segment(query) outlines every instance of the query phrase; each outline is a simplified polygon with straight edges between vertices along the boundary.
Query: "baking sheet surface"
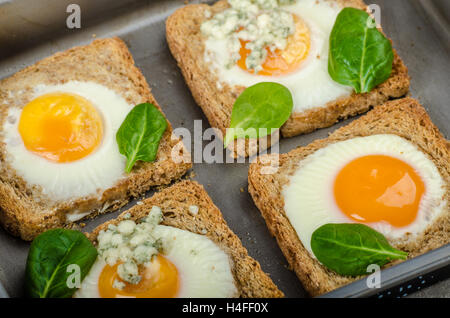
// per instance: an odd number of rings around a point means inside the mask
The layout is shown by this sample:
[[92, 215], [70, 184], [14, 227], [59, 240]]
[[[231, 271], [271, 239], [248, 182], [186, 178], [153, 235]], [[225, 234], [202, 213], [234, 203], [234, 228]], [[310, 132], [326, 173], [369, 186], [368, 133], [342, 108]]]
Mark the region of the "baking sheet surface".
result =
[[[94, 37], [120, 36], [127, 44], [138, 66], [142, 71], [150, 85], [156, 98], [174, 127], [184, 127], [193, 132], [195, 119], [202, 120], [203, 129], [209, 128], [209, 124], [201, 110], [195, 103], [168, 49], [165, 39], [164, 19], [173, 11], [184, 4], [184, 0], [148, 1], [94, 1], [78, 1], [82, 9], [82, 29], [69, 31], [65, 27], [65, 8], [71, 1], [43, 1], [19, 0], [11, 2], [0, 0], [0, 62], [0, 78], [7, 77], [20, 69], [56, 52], [77, 45], [90, 43]], [[412, 96], [418, 98], [426, 108], [431, 118], [448, 140], [450, 133], [450, 91], [448, 87], [450, 80], [450, 67], [448, 45], [448, 21], [441, 9], [432, 11], [437, 8], [448, 7], [445, 1], [436, 1], [437, 6], [425, 8], [420, 1], [399, 0], [395, 1], [379, 0], [371, 2], [381, 5], [381, 22], [386, 33], [393, 41], [395, 47], [409, 69]], [[201, 164], [194, 164], [195, 180], [204, 185], [214, 202], [221, 210], [230, 227], [241, 239], [243, 244], [284, 293], [289, 297], [303, 297], [307, 295], [294, 273], [288, 269], [287, 263], [274, 240], [270, 235], [260, 214], [247, 191], [247, 178], [248, 164]], [[0, 227], [0, 280], [11, 297], [23, 295], [24, 268], [29, 244], [7, 234]], [[325, 137], [331, 132], [353, 120], [349, 119], [332, 127], [302, 136], [281, 140], [280, 152], [284, 153], [298, 146], [304, 146], [316, 139]], [[85, 229], [89, 231], [98, 225], [118, 215], [120, 211], [89, 220]], [[436, 289], [437, 295], [429, 292], [421, 296], [442, 296], [442, 290], [450, 290], [450, 281], [446, 281], [443, 288]], [[40, 14], [45, 11], [45, 21]], [[133, 202], [121, 210], [132, 206]], [[48, 14], [47, 10], [52, 10], [52, 14]], [[58, 6], [49, 5], [57, 2]]]

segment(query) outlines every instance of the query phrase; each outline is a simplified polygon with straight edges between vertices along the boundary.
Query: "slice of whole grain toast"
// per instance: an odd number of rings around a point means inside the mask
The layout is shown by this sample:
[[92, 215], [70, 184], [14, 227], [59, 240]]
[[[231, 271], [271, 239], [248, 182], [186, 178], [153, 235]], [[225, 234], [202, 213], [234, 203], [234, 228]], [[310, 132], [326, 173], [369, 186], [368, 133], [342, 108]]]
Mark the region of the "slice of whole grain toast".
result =
[[[208, 18], [205, 12], [210, 11], [212, 15], [222, 11], [229, 7], [227, 0], [221, 0], [211, 6], [206, 4], [191, 4], [179, 9], [170, 16], [166, 23], [166, 36], [169, 47], [181, 70], [195, 100], [202, 109], [209, 121], [211, 126], [220, 130], [224, 137], [226, 130], [230, 124], [232, 108], [236, 99], [245, 88], [241, 86], [231, 87], [225, 84], [217, 85], [218, 79], [216, 74], [210, 70], [208, 63], [204, 59], [204, 38], [200, 29], [201, 24]], [[394, 50], [394, 61], [391, 76], [383, 83], [379, 85], [370, 92], [363, 94], [354, 93], [348, 97], [329, 102], [326, 106], [313, 108], [301, 113], [294, 113], [281, 128], [281, 134], [285, 137], [290, 137], [310, 132], [320, 128], [331, 126], [338, 121], [367, 111], [372, 107], [383, 103], [389, 99], [403, 96], [409, 91], [409, 80], [407, 68]], [[366, 6], [362, 0], [331, 0], [336, 2], [343, 7], [353, 7], [365, 10]], [[278, 136], [272, 136], [268, 142], [263, 144], [260, 152], [277, 141]], [[248, 139], [245, 151], [245, 156], [254, 155], [255, 151], [249, 150]], [[253, 143], [261, 143], [252, 139]]]
[[[154, 205], [162, 209], [163, 215], [163, 225], [171, 226], [197, 234], [205, 235], [220, 247], [230, 257], [231, 268], [240, 297], [262, 298], [283, 297], [283, 294], [266, 274], [262, 270], [259, 263], [251, 257], [239, 239], [227, 225], [220, 211], [214, 204], [203, 187], [195, 181], [181, 181], [159, 192], [123, 213], [115, 219], [101, 225], [88, 234], [88, 238], [96, 244], [96, 239], [100, 231], [107, 228], [108, 224], [118, 224], [129, 213], [131, 219], [136, 221], [146, 216]], [[192, 214], [188, 208], [193, 205], [199, 208], [197, 214]]]
[[259, 209], [272, 235], [276, 237], [278, 243], [289, 263], [310, 294], [314, 296], [325, 293], [358, 279], [341, 276], [328, 269], [311, 256], [303, 246], [284, 211], [284, 200], [281, 192], [283, 187], [288, 184], [290, 176], [295, 172], [301, 161], [319, 149], [336, 142], [358, 137], [379, 134], [394, 134], [404, 138], [413, 143], [433, 161], [446, 184], [446, 194], [444, 199], [448, 201], [443, 213], [429, 228], [414, 241], [406, 242], [390, 242], [397, 248], [409, 252], [409, 258], [413, 257], [446, 244], [450, 243], [450, 144], [442, 135], [417, 100], [410, 98], [403, 98], [378, 106], [364, 116], [337, 130], [327, 138], [315, 141], [304, 147], [300, 147], [280, 156], [279, 169], [275, 174], [260, 174], [261, 170], [264, 166], [262, 158], [250, 166], [248, 175], [249, 191], [256, 205]]
[[[89, 212], [93, 215], [114, 210], [126, 204], [130, 198], [138, 196], [153, 186], [168, 184], [184, 175], [191, 166], [190, 162], [175, 163], [171, 157], [172, 150], [181, 140], [172, 138], [172, 128], [169, 124], [161, 140], [156, 160], [151, 163], [137, 162], [131, 173], [111, 188], [105, 189], [100, 198], [94, 197], [73, 198], [71, 202], [59, 202], [43, 195], [40, 189], [31, 186], [16, 173], [6, 160], [6, 147], [3, 141], [2, 131], [9, 107], [24, 107], [33, 96], [33, 88], [40, 84], [54, 85], [74, 81], [88, 81], [103, 85], [120, 95], [130, 104], [135, 105], [145, 102], [153, 103], [162, 111], [154, 98], [144, 77], [136, 66], [130, 52], [124, 42], [118, 38], [107, 38], [93, 41], [90, 45], [75, 47], [63, 52], [57, 53], [34, 64], [5, 79], [0, 81], [0, 104], [4, 104], [0, 110], [0, 223], [12, 234], [26, 240], [30, 240], [47, 229], [71, 225], [66, 220], [67, 213], [74, 211]], [[191, 156], [183, 146], [179, 150], [181, 154]]]

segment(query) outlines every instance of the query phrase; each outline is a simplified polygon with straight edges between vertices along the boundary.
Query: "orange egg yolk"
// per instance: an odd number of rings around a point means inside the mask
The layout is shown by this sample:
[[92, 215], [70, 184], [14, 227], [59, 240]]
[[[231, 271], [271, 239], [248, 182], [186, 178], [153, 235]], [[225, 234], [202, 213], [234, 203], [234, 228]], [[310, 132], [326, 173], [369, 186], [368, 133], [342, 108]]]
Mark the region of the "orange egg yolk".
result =
[[[112, 266], [106, 265], [100, 274], [99, 283], [99, 293], [101, 298], [121, 298], [125, 297], [138, 298], [173, 298], [177, 296], [180, 285], [180, 280], [176, 266], [163, 256], [159, 255], [154, 258], [149, 266], [141, 266], [140, 270], [141, 280], [138, 284], [131, 284], [122, 281], [117, 273], [117, 268], [119, 264]], [[113, 288], [115, 280], [125, 283], [125, 287], [122, 289]]]
[[385, 221], [396, 227], [406, 226], [414, 221], [417, 215], [421, 199], [425, 191], [425, 187], [422, 180], [411, 166], [400, 160], [386, 155], [370, 155], [355, 159], [346, 165], [337, 175], [334, 185], [334, 194], [337, 205], [344, 214], [357, 222], [366, 223]]
[[23, 108], [20, 119], [18, 129], [26, 148], [30, 151], [50, 161], [60, 163], [75, 161], [85, 157], [94, 151], [101, 143], [103, 132], [103, 125], [101, 116], [94, 106], [87, 100], [79, 95], [67, 93], [49, 93], [36, 98], [29, 103]]
[[[288, 74], [298, 69], [302, 63], [308, 56], [311, 47], [310, 32], [306, 25], [298, 16], [294, 15], [295, 29], [296, 27], [295, 33], [289, 36], [287, 40], [287, 45], [285, 49], [281, 50], [278, 49], [273, 51], [268, 48], [266, 48], [268, 54], [266, 60], [262, 65], [262, 69], [256, 73], [257, 75], [270, 76], [276, 76]], [[241, 40], [240, 58], [237, 63], [240, 68], [249, 72], [250, 73], [255, 74], [254, 70], [247, 68], [246, 63], [247, 58], [251, 52], [250, 50], [246, 48], [247, 41]]]

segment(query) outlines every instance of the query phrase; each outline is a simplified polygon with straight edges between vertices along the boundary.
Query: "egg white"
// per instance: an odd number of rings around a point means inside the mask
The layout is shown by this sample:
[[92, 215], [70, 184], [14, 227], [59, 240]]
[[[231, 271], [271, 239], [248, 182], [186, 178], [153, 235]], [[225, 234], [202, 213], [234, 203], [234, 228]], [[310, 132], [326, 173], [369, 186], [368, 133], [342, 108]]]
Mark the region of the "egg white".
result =
[[103, 191], [115, 185], [124, 175], [126, 158], [119, 153], [118, 147], [115, 137], [117, 131], [128, 113], [132, 109], [132, 105], [128, 104], [125, 99], [112, 90], [102, 85], [92, 82], [84, 82], [72, 81], [61, 85], [39, 85], [35, 87], [33, 99], [42, 95], [55, 92], [63, 92], [77, 94], [90, 101], [102, 117], [103, 123], [103, 136], [101, 144], [91, 154], [79, 160], [66, 163], [55, 163], [39, 156], [26, 149], [18, 129], [22, 108], [10, 108], [3, 129], [7, 155], [6, 159], [18, 175], [24, 179], [30, 186], [40, 186], [43, 194], [56, 201], [70, 200], [97, 194], [101, 196]]
[[[161, 238], [164, 248], [164, 256], [176, 266], [180, 280], [180, 288], [177, 298], [221, 298], [238, 297], [238, 291], [235, 285], [228, 256], [223, 250], [207, 237], [184, 230], [168, 226], [158, 225], [154, 230], [153, 235], [156, 239]], [[106, 264], [99, 256], [90, 271], [83, 281], [80, 288], [74, 295], [74, 297], [83, 298], [96, 298], [100, 297], [98, 289], [98, 280], [103, 269]]]
[[333, 191], [334, 181], [337, 175], [344, 166], [356, 158], [369, 155], [386, 155], [402, 160], [411, 166], [421, 178], [425, 185], [425, 192], [419, 205], [419, 210], [415, 221], [405, 227], [395, 227], [386, 222], [375, 222], [366, 224], [384, 235], [389, 240], [403, 239], [407, 241], [416, 237], [426, 229], [443, 211], [447, 203], [443, 198], [445, 194], [445, 183], [437, 168], [431, 160], [413, 144], [405, 139], [396, 135], [382, 134], [363, 137], [359, 137], [331, 144], [318, 150], [301, 161], [297, 169], [283, 189], [282, 194], [285, 204], [284, 209], [289, 220], [305, 248], [313, 255], [310, 243], [312, 233], [321, 226], [328, 223], [356, 223], [341, 212], [336, 203]]
[[205, 61], [218, 78], [218, 88], [221, 89], [225, 83], [232, 87], [237, 86], [248, 87], [257, 83], [270, 81], [279, 83], [289, 88], [292, 94], [294, 103], [293, 112], [302, 112], [315, 107], [323, 107], [329, 102], [351, 95], [353, 89], [333, 81], [329, 75], [328, 68], [329, 37], [337, 16], [342, 8], [336, 3], [332, 1], [314, 0], [298, 0], [295, 4], [284, 7], [284, 9], [300, 17], [307, 25], [311, 33], [311, 46], [309, 54], [298, 70], [292, 73], [280, 76], [262, 76], [250, 74], [236, 65], [230, 68], [225, 66], [229, 58], [226, 40], [208, 38], [205, 42]]

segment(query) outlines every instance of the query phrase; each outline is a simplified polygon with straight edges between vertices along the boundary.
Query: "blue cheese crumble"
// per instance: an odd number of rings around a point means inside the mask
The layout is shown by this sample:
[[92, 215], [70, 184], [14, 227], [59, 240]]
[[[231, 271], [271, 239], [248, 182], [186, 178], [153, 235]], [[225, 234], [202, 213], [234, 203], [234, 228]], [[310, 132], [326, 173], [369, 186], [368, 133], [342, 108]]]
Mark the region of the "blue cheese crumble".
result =
[[98, 243], [97, 249], [100, 255], [108, 265], [113, 266], [118, 262], [122, 263], [118, 267], [117, 272], [119, 277], [124, 281], [133, 284], [138, 284], [141, 279], [139, 272], [139, 265], [146, 265], [151, 261], [152, 257], [158, 254], [162, 248], [162, 242], [152, 236], [153, 229], [162, 221], [162, 212], [159, 207], [153, 206], [149, 214], [138, 223], [131, 220], [129, 215], [125, 215], [123, 220], [117, 225], [110, 224], [107, 229], [100, 232], [97, 239]]
[[195, 216], [197, 215], [199, 211], [199, 207], [196, 205], [190, 205], [189, 207], [189, 211], [191, 215]]
[[294, 16], [290, 13], [282, 9], [282, 6], [294, 3], [297, 0], [228, 0], [230, 8], [218, 13], [211, 18], [202, 23], [201, 30], [204, 36], [216, 39], [225, 40], [229, 55], [229, 59], [226, 64], [227, 68], [233, 67], [240, 58], [241, 40], [246, 42], [246, 47], [250, 52], [245, 61], [247, 68], [257, 73], [262, 69], [262, 65], [267, 57], [267, 48], [273, 52], [278, 49], [281, 50], [285, 49], [287, 45], [287, 38], [295, 32], [295, 25]]

